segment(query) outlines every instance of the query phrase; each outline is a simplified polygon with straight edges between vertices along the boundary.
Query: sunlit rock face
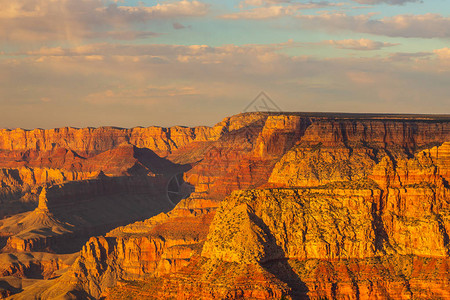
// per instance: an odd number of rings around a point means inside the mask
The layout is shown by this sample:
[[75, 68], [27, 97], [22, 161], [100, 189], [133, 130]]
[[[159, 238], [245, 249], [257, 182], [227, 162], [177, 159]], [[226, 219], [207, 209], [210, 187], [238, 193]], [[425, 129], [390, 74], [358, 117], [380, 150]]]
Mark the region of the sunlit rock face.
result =
[[89, 156], [112, 149], [121, 144], [125, 143], [129, 143], [140, 148], [147, 148], [154, 151], [159, 154], [166, 154], [195, 141], [203, 141], [214, 140], [219, 136], [223, 127], [219, 125], [215, 127], [197, 127], [193, 128], [181, 127], [174, 127], [168, 128], [156, 127], [124, 129], [112, 127], [90, 128], [79, 129], [70, 127], [46, 130], [41, 129], [29, 130], [20, 129], [10, 130], [0, 130], [0, 149], [10, 151], [28, 151], [32, 154], [36, 152], [43, 152], [52, 151], [58, 148], [65, 148], [73, 151], [82, 156]]
[[[300, 113], [249, 113], [230, 117], [213, 127], [157, 129], [142, 129], [141, 142], [133, 142], [130, 134], [137, 130], [101, 129], [108, 133], [105, 144], [88, 143], [84, 146], [61, 145], [70, 151], [39, 149], [39, 158], [56, 156], [50, 162], [29, 155], [22, 167], [28, 170], [46, 167], [78, 174], [101, 174], [110, 178], [145, 176], [153, 178], [156, 203], [158, 198], [158, 175], [181, 173], [184, 182], [194, 189], [189, 197], [180, 201], [172, 211], [159, 208], [163, 213], [145, 220], [116, 228], [105, 235], [89, 239], [68, 271], [57, 279], [27, 288], [13, 297], [25, 299], [35, 294], [45, 300], [60, 297], [87, 297], [113, 299], [133, 298], [182, 299], [441, 299], [450, 298], [449, 258], [450, 202], [450, 118], [418, 116], [304, 114]], [[71, 205], [77, 197], [60, 197], [52, 209], [51, 187], [42, 198], [33, 214], [46, 217], [41, 223], [61, 221], [54, 212]], [[23, 176], [6, 166], [2, 176], [6, 186], [14, 186]], [[93, 129], [83, 130], [92, 133], [91, 141], [101, 134]], [[24, 248], [11, 238], [8, 247]], [[167, 157], [163, 161], [146, 150]], [[64, 184], [60, 190], [70, 192], [69, 185]], [[60, 231], [73, 229], [62, 223]], [[65, 163], [79, 159], [81, 165]], [[4, 148], [4, 153], [18, 153]]]

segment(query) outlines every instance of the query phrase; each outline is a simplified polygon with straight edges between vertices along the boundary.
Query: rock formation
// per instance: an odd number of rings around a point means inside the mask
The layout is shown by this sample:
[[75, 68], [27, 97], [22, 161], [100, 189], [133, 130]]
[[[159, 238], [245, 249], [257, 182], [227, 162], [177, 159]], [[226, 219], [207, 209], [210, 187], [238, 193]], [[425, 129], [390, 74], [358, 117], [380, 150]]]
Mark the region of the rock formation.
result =
[[79, 155], [84, 156], [91, 156], [111, 149], [123, 143], [129, 143], [140, 148], [147, 148], [161, 154], [166, 154], [187, 144], [196, 141], [206, 141], [215, 139], [221, 134], [222, 126], [212, 128], [208, 127], [198, 127], [194, 128], [180, 127], [174, 127], [168, 128], [156, 127], [125, 129], [112, 127], [92, 128], [86, 128], [80, 129], [68, 127], [48, 130], [39, 129], [29, 130], [20, 129], [8, 130], [4, 129], [0, 131], [0, 149], [8, 151], [18, 152], [23, 151], [33, 155], [33, 153], [51, 151], [58, 148], [65, 148], [75, 152]]
[[15, 215], [0, 221], [0, 231], [8, 237], [5, 250], [12, 251], [61, 251], [59, 243], [64, 243], [68, 247], [66, 240], [72, 238], [76, 238], [104, 233], [116, 226], [147, 218], [163, 211], [169, 211], [173, 206], [168, 202], [164, 187], [164, 178], [144, 176], [124, 176], [71, 182], [53, 186], [47, 189], [43, 188], [39, 196], [38, 207], [33, 211]]
[[[155, 210], [163, 213], [148, 219], [127, 225], [130, 220], [105, 235], [90, 238], [70, 268], [60, 277], [26, 287], [11, 299], [26, 299], [32, 296], [43, 299], [65, 298], [148, 299], [268, 299], [450, 299], [449, 255], [450, 205], [450, 116], [368, 115], [285, 113], [249, 113], [228, 118], [214, 127], [124, 130], [111, 128], [20, 132], [16, 138], [23, 141], [24, 134], [30, 146], [14, 149], [1, 146], [8, 152], [32, 150], [22, 167], [32, 169], [52, 166], [65, 172], [102, 172], [99, 179], [68, 183], [43, 189], [36, 209], [13, 223], [34, 222], [56, 237], [97, 224], [82, 211], [73, 207], [107, 206], [102, 197], [110, 199], [125, 189], [131, 199], [145, 184], [130, 184], [143, 178], [155, 182], [146, 194], [158, 193], [159, 179], [179, 173], [196, 191], [170, 211], [162, 206]], [[74, 152], [73, 158], [43, 163], [43, 157], [60, 146]], [[13, 237], [28, 234], [8, 224], [5, 219], [1, 228], [7, 242], [5, 249], [13, 249]], [[11, 187], [21, 180], [18, 172], [5, 168], [3, 179]], [[146, 160], [145, 148], [167, 156], [172, 164], [155, 156]], [[83, 224], [64, 214], [66, 210], [87, 221]], [[65, 164], [71, 160], [80, 160], [80, 165]], [[92, 138], [79, 139], [81, 131]], [[41, 153], [33, 158], [32, 151]], [[105, 141], [98, 142], [102, 133]], [[44, 134], [55, 137], [43, 139]]]

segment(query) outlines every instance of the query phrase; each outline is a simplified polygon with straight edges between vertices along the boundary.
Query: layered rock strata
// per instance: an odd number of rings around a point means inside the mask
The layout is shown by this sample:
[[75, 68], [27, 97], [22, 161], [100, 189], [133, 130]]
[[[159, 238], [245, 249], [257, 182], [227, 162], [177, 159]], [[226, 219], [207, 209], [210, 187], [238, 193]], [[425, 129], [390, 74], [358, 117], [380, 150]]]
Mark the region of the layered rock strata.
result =
[[449, 188], [448, 184], [450, 125], [450, 117], [386, 115], [269, 114], [260, 113], [240, 115], [228, 118], [214, 128], [220, 128], [220, 134], [214, 138], [190, 142], [171, 151], [169, 158], [175, 162], [192, 165], [184, 179], [195, 187], [195, 193], [169, 213], [113, 230], [105, 237], [92, 238], [84, 247], [79, 257], [67, 273], [44, 286], [25, 289], [17, 298], [33, 295], [46, 299], [64, 296], [82, 295], [86, 297], [119, 299], [126, 294], [129, 298], [188, 299], [195, 297], [200, 299], [235, 298], [258, 299], [276, 298], [309, 299], [432, 299], [449, 297]]

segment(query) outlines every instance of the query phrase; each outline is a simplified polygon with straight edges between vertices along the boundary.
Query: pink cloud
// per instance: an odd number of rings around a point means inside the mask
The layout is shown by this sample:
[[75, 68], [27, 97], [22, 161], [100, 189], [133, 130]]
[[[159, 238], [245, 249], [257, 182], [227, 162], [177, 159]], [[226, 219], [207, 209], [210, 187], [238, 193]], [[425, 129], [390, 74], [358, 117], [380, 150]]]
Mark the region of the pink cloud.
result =
[[[192, 1], [182, 0], [177, 2], [172, 2], [161, 4], [159, 3], [154, 6], [147, 7], [143, 6], [134, 7], [126, 6], [118, 6], [117, 9], [124, 12], [131, 14], [141, 14], [143, 18], [153, 19], [154, 18], [159, 18], [163, 17], [168, 18], [186, 16], [201, 16], [205, 15], [208, 11], [210, 5], [194, 0]], [[108, 10], [108, 8], [103, 10]]]
[[[326, 7], [335, 7], [344, 5], [344, 3], [320, 2], [293, 3], [287, 0], [275, 0], [271, 1], [263, 0], [247, 0], [240, 3], [241, 11], [229, 14], [222, 15], [221, 18], [228, 19], [263, 19], [276, 18], [286, 16], [292, 16], [298, 14], [300, 10], [321, 8]], [[248, 9], [243, 9], [247, 6], [258, 6]]]
[[363, 39], [357, 39], [335, 40], [330, 40], [325, 42], [327, 43], [341, 49], [362, 50], [377, 50], [381, 49], [385, 47], [390, 47], [398, 45], [398, 44], [389, 43], [385, 42], [380, 42], [362, 38]]
[[[407, 107], [410, 112], [429, 112], [450, 109], [448, 101], [450, 65], [442, 62], [448, 61], [449, 50], [445, 48], [428, 53], [409, 53], [411, 60], [398, 59], [389, 55], [373, 57], [343, 57], [327, 58], [287, 55], [285, 49], [297, 45], [291, 41], [286, 43], [254, 45], [225, 45], [217, 47], [202, 45], [145, 45], [100, 43], [71, 47], [49, 47], [23, 54], [18, 53], [4, 54], [0, 60], [0, 101], [5, 109], [0, 114], [0, 120], [5, 125], [14, 126], [19, 120], [34, 121], [37, 126], [51, 126], [72, 124], [77, 125], [82, 121], [91, 124], [113, 124], [122, 126], [152, 123], [157, 124], [177, 123], [187, 115], [192, 120], [200, 114], [211, 118], [211, 122], [219, 120], [226, 114], [238, 113], [262, 88], [268, 91], [282, 108], [294, 110], [387, 111], [398, 112]], [[48, 118], [44, 120], [39, 116], [55, 115], [60, 119]], [[48, 98], [51, 102], [38, 100]]]
[[352, 0], [354, 1], [361, 4], [368, 4], [372, 5], [384, 3], [392, 5], [402, 5], [409, 2], [418, 2], [421, 0]]
[[390, 17], [386, 17], [379, 19], [373, 19], [374, 13], [363, 15], [358, 15], [354, 16], [339, 12], [335, 13], [331, 13], [325, 12], [325, 13], [314, 15], [298, 15], [297, 18], [301, 21], [303, 25], [313, 29], [325, 29], [331, 31], [343, 30], [368, 33], [373, 34], [397, 37], [416, 37], [427, 38], [442, 37], [440, 38], [450, 37], [450, 17], [445, 17], [439, 14], [435, 14], [429, 13], [421, 15], [398, 15]]
[[68, 0], [64, 1], [56, 0], [0, 0], [0, 39], [4, 41], [18, 41], [22, 42], [43, 41], [79, 41], [84, 39], [103, 38], [108, 38], [120, 40], [129, 40], [154, 36], [157, 34], [149, 31], [136, 30], [134, 26], [140, 22], [146, 22], [153, 19], [169, 19], [177, 17], [195, 17], [205, 15], [208, 11], [209, 5], [195, 0], [191, 1], [184, 0], [149, 6], [139, 6], [135, 7], [121, 6], [116, 3], [105, 6], [105, 2], [101, 0]]

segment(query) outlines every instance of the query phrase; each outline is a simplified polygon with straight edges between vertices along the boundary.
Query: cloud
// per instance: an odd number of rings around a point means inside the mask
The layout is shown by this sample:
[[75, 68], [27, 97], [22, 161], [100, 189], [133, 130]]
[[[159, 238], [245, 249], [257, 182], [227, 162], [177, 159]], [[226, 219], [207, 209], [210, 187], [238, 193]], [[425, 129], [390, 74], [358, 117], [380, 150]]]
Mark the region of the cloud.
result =
[[351, 81], [358, 84], [372, 84], [376, 82], [377, 80], [373, 75], [367, 72], [359, 71], [360, 72], [348, 71], [346, 74], [346, 75], [350, 81]]
[[199, 93], [194, 87], [186, 86], [157, 86], [129, 87], [119, 86], [113, 90], [110, 89], [93, 93], [86, 96], [83, 100], [89, 103], [98, 105], [113, 104], [118, 104], [145, 105], [152, 104], [159, 99], [163, 99], [177, 97], [181, 97], [198, 95]]
[[249, 6], [259, 6], [271, 4], [289, 3], [293, 2], [290, 0], [243, 0], [239, 5], [240, 7]]
[[[344, 3], [333, 3], [324, 1], [320, 2], [311, 2], [299, 3], [291, 4], [291, 1], [286, 1], [282, 0], [278, 1], [274, 0], [273, 1], [261, 0], [248, 0], [241, 2], [240, 7], [242, 10], [234, 13], [222, 15], [221, 18], [228, 19], [265, 19], [281, 17], [286, 16], [292, 16], [296, 14], [301, 10], [311, 9], [315, 9], [327, 7], [335, 7], [344, 5]], [[248, 9], [242, 9], [247, 6], [258, 6], [253, 8]]]
[[279, 50], [294, 47], [301, 45], [291, 40], [286, 42], [270, 44], [251, 44], [240, 46], [232, 45], [226, 45], [217, 47], [213, 47], [206, 45], [181, 45], [159, 44], [134, 45], [103, 43], [89, 44], [66, 48], [60, 46], [56, 47], [44, 47], [31, 51], [6, 53], [10, 56], [19, 56], [26, 55], [30, 59], [34, 60], [39, 59], [55, 59], [59, 57], [63, 59], [67, 59], [79, 57], [91, 57], [100, 56], [114, 60], [127, 58], [137, 60], [145, 59], [146, 60], [152, 59], [152, 63], [191, 63], [195, 62], [203, 65], [212, 64], [241, 64], [242, 62], [236, 58], [247, 59], [251, 57], [255, 65], [271, 57], [286, 57], [278, 53]]
[[437, 49], [432, 52], [437, 56], [440, 63], [437, 69], [441, 72], [446, 72], [450, 67], [450, 48], [444, 48], [440, 49]]
[[159, 4], [152, 6], [121, 6], [117, 3], [111, 3], [105, 7], [105, 1], [99, 0], [67, 0], [63, 1], [57, 0], [0, 0], [0, 36], [2, 41], [15, 42], [52, 41], [70, 41], [87, 39], [106, 38], [121, 40], [130, 40], [155, 36], [155, 32], [138, 30], [137, 25], [156, 19], [167, 19], [183, 17], [196, 17], [204, 15], [208, 12], [209, 5], [195, 0], [191, 1], [184, 0]]
[[332, 31], [345, 30], [395, 37], [446, 38], [450, 37], [450, 17], [445, 17], [439, 14], [435, 14], [429, 13], [421, 15], [399, 15], [377, 19], [372, 18], [375, 14], [358, 15], [354, 16], [339, 12], [333, 13], [327, 12], [315, 15], [298, 15], [297, 18], [301, 20], [303, 26], [314, 29], [320, 28]]
[[[151, 115], [153, 125], [167, 120], [178, 121], [179, 115], [173, 110], [190, 111], [192, 116], [206, 113], [216, 121], [226, 113], [237, 113], [245, 100], [250, 101], [260, 90], [266, 89], [283, 101], [278, 105], [286, 109], [301, 110], [400, 111], [406, 107], [417, 112], [438, 109], [440, 104], [443, 110], [449, 94], [450, 65], [442, 62], [449, 62], [450, 50], [445, 48], [426, 53], [416, 53], [402, 54], [363, 58], [355, 57], [318, 58], [313, 56], [287, 55], [284, 50], [297, 45], [294, 41], [284, 43], [255, 45], [226, 45], [215, 47], [204, 45], [145, 45], [100, 43], [71, 47], [46, 47], [24, 53], [5, 54], [0, 61], [0, 92], [3, 96], [0, 101], [4, 107], [18, 107], [32, 103], [34, 110], [49, 104], [40, 99], [52, 99], [52, 107], [44, 107], [52, 114], [66, 116], [67, 120], [77, 120], [68, 113], [81, 109], [93, 113], [91, 122], [101, 122], [94, 115], [108, 116], [113, 120], [121, 120], [125, 110], [136, 115], [143, 114], [139, 120], [148, 120]], [[353, 42], [334, 41], [338, 46], [353, 47]], [[6, 113], [11, 111], [7, 109], [0, 119], [13, 121]], [[422, 99], [434, 99], [425, 105]], [[17, 82], [21, 82], [21, 88], [17, 89]], [[129, 122], [138, 120], [130, 116]]]
[[398, 44], [389, 43], [385, 42], [380, 42], [362, 38], [362, 39], [357, 40], [353, 39], [339, 40], [331, 40], [324, 42], [336, 47], [337, 48], [343, 49], [360, 50], [378, 50], [385, 47], [390, 47], [398, 45]]
[[392, 5], [402, 5], [409, 2], [420, 2], [420, 0], [352, 0], [354, 1], [361, 4], [368, 4], [372, 5], [384, 3]]
[[294, 14], [298, 9], [294, 6], [270, 6], [266, 7], [259, 7], [230, 14], [223, 15], [221, 18], [228, 19], [264, 19], [273, 18], [290, 15]]
[[429, 60], [434, 54], [435, 53], [429, 52], [420, 52], [408, 53], [402, 52], [398, 52], [389, 55], [389, 59], [395, 62], [406, 62], [411, 61], [409, 62], [422, 61]]
[[40, 100], [43, 102], [51, 102], [52, 100], [50, 98], [46, 97], [42, 97]]
[[437, 49], [433, 51], [440, 59], [446, 60], [450, 60], [450, 48], [443, 48], [441, 49]]
[[157, 5], [149, 7], [141, 6], [136, 7], [124, 6], [112, 6], [103, 9], [106, 11], [110, 10], [112, 8], [124, 12], [133, 16], [140, 16], [144, 19], [163, 18], [167, 18], [187, 16], [201, 16], [205, 15], [208, 11], [210, 5], [194, 0], [192, 1], [182, 0], [180, 1], [161, 4], [159, 2]]
[[178, 22], [173, 22], [172, 25], [174, 29], [178, 30], [183, 29], [190, 28], [190, 26], [186, 26]]

